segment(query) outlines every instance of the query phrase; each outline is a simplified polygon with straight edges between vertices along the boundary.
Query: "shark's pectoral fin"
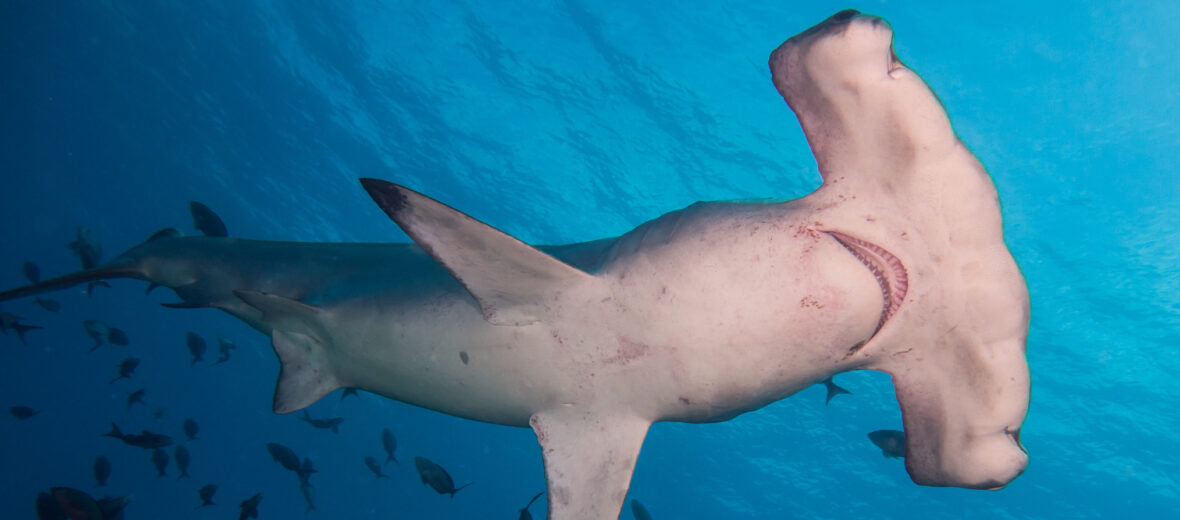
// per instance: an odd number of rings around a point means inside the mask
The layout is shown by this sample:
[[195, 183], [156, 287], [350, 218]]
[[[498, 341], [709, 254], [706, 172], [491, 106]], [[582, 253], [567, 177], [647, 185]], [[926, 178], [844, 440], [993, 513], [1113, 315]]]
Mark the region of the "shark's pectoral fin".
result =
[[547, 485], [550, 520], [614, 520], [618, 518], [628, 489], [633, 470], [650, 422], [638, 417], [585, 410], [575, 406], [564, 406], [559, 409], [536, 414], [529, 420], [542, 449]]
[[500, 325], [521, 325], [535, 322], [547, 312], [546, 302], [563, 289], [592, 280], [592, 276], [552, 257], [517, 239], [437, 201], [402, 186], [375, 179], [361, 179], [363, 186], [378, 205], [420, 246], [460, 281], [479, 303], [488, 322]]
[[275, 413], [284, 414], [300, 410], [310, 405], [325, 395], [343, 386], [326, 358], [326, 341], [321, 321], [325, 312], [320, 308], [279, 296], [251, 291], [234, 291], [239, 298], [262, 313], [262, 321], [271, 327], [272, 345], [281, 363], [280, 373], [274, 397], [273, 408]]

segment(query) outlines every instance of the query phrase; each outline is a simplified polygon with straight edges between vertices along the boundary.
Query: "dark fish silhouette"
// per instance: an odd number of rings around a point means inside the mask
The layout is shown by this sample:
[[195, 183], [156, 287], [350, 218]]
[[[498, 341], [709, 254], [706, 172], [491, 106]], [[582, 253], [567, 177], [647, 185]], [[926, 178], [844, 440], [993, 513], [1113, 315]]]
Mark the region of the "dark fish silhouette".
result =
[[345, 387], [341, 395], [340, 399], [342, 400], [349, 396], [355, 396], [359, 398], [358, 389], [354, 387]]
[[92, 236], [88, 229], [79, 227], [76, 232], [76, 240], [68, 244], [69, 249], [80, 258], [82, 269], [91, 269], [99, 265], [101, 258], [101, 246]]
[[365, 465], [374, 473], [376, 479], [385, 478], [389, 477], [383, 473], [381, 464], [377, 460], [377, 459], [371, 456], [365, 456], [364, 461]]
[[85, 492], [72, 488], [54, 487], [47, 493], [43, 492], [38, 495], [35, 504], [38, 520], [104, 520], [104, 513], [98, 502]]
[[325, 429], [329, 429], [334, 433], [338, 433], [339, 424], [344, 420], [342, 417], [326, 418], [315, 419], [311, 418], [308, 412], [304, 409], [303, 416], [299, 418], [316, 428]]
[[186, 345], [192, 357], [192, 365], [202, 360], [203, 360], [203, 355], [207, 348], [206, 342], [202, 337], [192, 331], [186, 333]]
[[35, 284], [40, 282], [40, 271], [37, 265], [30, 261], [24, 261], [22, 267], [23, 274], [28, 281]]
[[89, 351], [93, 351], [105, 344], [125, 346], [129, 345], [129, 339], [126, 333], [120, 329], [111, 327], [104, 323], [97, 320], [85, 320], [82, 324], [85, 332], [88, 337], [95, 342]]
[[169, 461], [169, 456], [165, 450], [159, 448], [155, 448], [151, 456], [151, 462], [158, 472], [157, 478], [166, 476], [166, 471]]
[[235, 344], [230, 340], [218, 335], [217, 339], [219, 350], [219, 356], [214, 365], [226, 362], [230, 359], [231, 351], [236, 348]]
[[219, 487], [215, 484], [208, 484], [201, 487], [198, 491], [198, 495], [202, 503], [195, 507], [194, 509], [203, 507], [217, 505], [211, 500]]
[[152, 415], [155, 419], [159, 420], [163, 420], [166, 415], [166, 408], [158, 407], [152, 411]]
[[305, 512], [317, 511], [314, 501], [314, 487], [304, 480], [300, 482], [300, 491], [304, 498], [307, 505]]
[[97, 500], [97, 504], [102, 514], [101, 520], [124, 520], [123, 511], [131, 501], [131, 495], [126, 495], [119, 497], [104, 497]]
[[113, 422], [111, 431], [102, 435], [118, 439], [128, 445], [138, 447], [145, 449], [153, 449], [165, 447], [172, 444], [172, 440], [169, 436], [155, 433], [144, 430], [139, 434], [123, 434]]
[[112, 467], [110, 461], [104, 456], [100, 455], [95, 458], [92, 468], [93, 470], [93, 475], [99, 487], [105, 486], [108, 479], [111, 473]]
[[108, 327], [107, 342], [113, 345], [126, 346], [130, 344], [128, 336], [123, 330], [113, 327]]
[[107, 338], [109, 333], [109, 328], [106, 324], [96, 320], [84, 320], [82, 325], [87, 336], [95, 342], [93, 346], [90, 350], [93, 351], [100, 347], [107, 342]]
[[825, 386], [827, 393], [825, 403], [826, 406], [836, 395], [845, 394], [851, 394], [851, 392], [835, 384], [833, 380], [833, 376], [831, 376], [820, 382]]
[[301, 483], [309, 485], [309, 479], [312, 474], [319, 472], [314, 467], [312, 461], [308, 458], [304, 458], [298, 472], [298, 477]]
[[30, 283], [35, 284], [40, 282], [40, 271], [38, 266], [32, 262], [28, 261], [23, 261], [22, 270], [24, 276]]
[[652, 517], [643, 504], [635, 499], [631, 499], [631, 505], [632, 513], [635, 519], [636, 520], [652, 520]]
[[0, 311], [0, 332], [7, 334], [8, 329], [12, 327], [17, 322], [24, 319], [20, 317], [6, 312]]
[[125, 358], [118, 366], [118, 376], [107, 383], [110, 384], [122, 379], [130, 378], [132, 376], [140, 361], [138, 358]]
[[397, 443], [396, 439], [392, 432], [387, 428], [384, 428], [381, 435], [381, 442], [384, 449], [387, 454], [387, 457], [385, 463], [392, 461], [400, 465], [400, 462], [396, 459], [395, 454]]
[[42, 326], [29, 325], [18, 323], [13, 323], [11, 326], [22, 344], [27, 344], [27, 340], [25, 334], [29, 331], [42, 329]]
[[906, 453], [906, 442], [904, 432], [896, 430], [877, 430], [868, 434], [869, 439], [878, 447], [882, 450], [883, 456], [889, 458], [904, 458]]
[[268, 451], [274, 461], [278, 463], [284, 468], [298, 474], [301, 470], [300, 462], [298, 457], [292, 449], [280, 444], [271, 442], [266, 445]]
[[57, 312], [61, 309], [61, 304], [55, 300], [38, 297], [35, 297], [33, 301], [45, 310], [49, 312]]
[[27, 406], [18, 405], [10, 407], [10, 414], [17, 419], [22, 420], [28, 419], [40, 413], [39, 411]]
[[[75, 241], [68, 244], [69, 249], [75, 253], [79, 258], [83, 270], [88, 270], [97, 267], [101, 260], [101, 245], [94, 239], [87, 228], [77, 228]], [[94, 288], [100, 286], [109, 288], [110, 284], [103, 280], [87, 280], [84, 291], [89, 297], [92, 293]]]
[[20, 317], [6, 312], [0, 311], [0, 333], [8, 334], [6, 333], [17, 322], [24, 319]]
[[455, 494], [462, 489], [471, 485], [471, 483], [456, 488], [450, 475], [439, 465], [425, 458], [415, 456], [414, 463], [423, 483], [429, 486], [440, 494], [449, 494], [453, 498]]
[[188, 468], [191, 460], [190, 453], [186, 447], [182, 445], [177, 445], [174, 450], [174, 457], [177, 467], [180, 472], [178, 480], [182, 478], [191, 477], [188, 473]]
[[146, 393], [146, 389], [139, 389], [128, 394], [127, 403], [127, 407], [128, 411], [135, 403], [144, 404], [143, 398]]
[[41, 329], [42, 327], [20, 323], [24, 318], [8, 313], [0, 311], [0, 332], [6, 335], [9, 329], [13, 330], [17, 335], [19, 339], [22, 343], [26, 343], [25, 333], [31, 330]]
[[258, 507], [261, 501], [262, 497], [261, 493], [258, 493], [250, 498], [240, 503], [240, 512], [238, 520], [244, 520], [248, 518], [258, 518]]
[[217, 237], [228, 237], [227, 230], [222, 220], [210, 209], [202, 203], [195, 201], [190, 201], [190, 210], [194, 223], [194, 227], [206, 236]]
[[194, 440], [198, 439], [199, 427], [198, 423], [194, 419], [189, 418], [184, 421], [182, 426], [184, 434], [186, 435], [187, 440]]
[[[76, 232], [76, 239], [68, 244], [69, 249], [79, 258], [83, 270], [88, 270], [97, 267], [101, 260], [101, 245], [93, 238], [88, 229], [79, 227]], [[93, 288], [99, 286], [110, 287], [109, 283], [102, 280], [87, 280], [84, 291], [88, 296], [92, 294]]]
[[523, 508], [519, 510], [520, 516], [519, 514], [518, 520], [533, 520], [533, 517], [529, 511], [530, 506], [544, 494], [544, 490], [533, 497]]

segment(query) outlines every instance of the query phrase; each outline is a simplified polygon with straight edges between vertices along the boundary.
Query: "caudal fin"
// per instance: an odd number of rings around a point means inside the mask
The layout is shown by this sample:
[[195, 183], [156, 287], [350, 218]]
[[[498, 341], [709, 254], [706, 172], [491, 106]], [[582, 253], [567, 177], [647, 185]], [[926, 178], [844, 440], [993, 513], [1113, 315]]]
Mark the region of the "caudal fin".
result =
[[22, 344], [27, 344], [25, 336], [25, 333], [31, 330], [35, 330], [42, 329], [42, 327], [33, 325], [27, 325], [19, 323], [13, 323], [11, 326], [15, 331], [18, 337]]
[[149, 244], [158, 243], [163, 240], [180, 237], [180, 232], [172, 228], [168, 228], [155, 233], [144, 242], [123, 253], [110, 262], [83, 270], [24, 286], [0, 292], [0, 302], [68, 288], [81, 284], [86, 284], [86, 294], [90, 294], [93, 288], [99, 286], [111, 287], [105, 280], [119, 278], [129, 278], [147, 281], [155, 285], [161, 284], [161, 280], [150, 279], [143, 269], [142, 260], [145, 255], [150, 255], [150, 250], [142, 249]]
[[835, 384], [832, 377], [829, 377], [821, 382], [826, 386], [827, 394], [825, 404], [826, 406], [836, 395], [845, 394], [851, 394], [851, 392]]
[[450, 496], [453, 498], [456, 493], [461, 490], [473, 484], [473, 481], [472, 483], [468, 483], [464, 485], [457, 488], [455, 488], [450, 492]]
[[123, 439], [124, 435], [115, 423], [111, 423], [111, 431], [101, 435], [111, 437], [118, 439]]
[[143, 273], [128, 262], [114, 262], [97, 267], [57, 277], [37, 283], [0, 292], [0, 301], [10, 300], [68, 288], [81, 284], [116, 278], [127, 278], [144, 279]]

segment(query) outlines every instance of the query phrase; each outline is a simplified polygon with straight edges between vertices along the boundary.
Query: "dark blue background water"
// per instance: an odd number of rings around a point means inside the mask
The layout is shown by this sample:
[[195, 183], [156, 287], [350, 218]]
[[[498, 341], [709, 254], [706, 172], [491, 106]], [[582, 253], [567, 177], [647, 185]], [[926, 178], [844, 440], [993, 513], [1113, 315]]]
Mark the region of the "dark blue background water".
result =
[[[818, 185], [818, 174], [794, 118], [770, 84], [765, 57], [784, 39], [848, 5], [822, 2], [550, 2], [125, 2], [8, 0], [0, 10], [0, 287], [19, 286], [21, 261], [34, 260], [48, 276], [78, 268], [66, 246], [79, 225], [93, 230], [109, 258], [164, 226], [190, 227], [186, 203], [199, 199], [219, 212], [235, 237], [332, 241], [405, 241], [355, 182], [360, 175], [391, 179], [428, 193], [527, 241], [554, 243], [610, 236], [696, 200], [802, 196]], [[845, 375], [839, 381], [854, 392], [825, 407], [818, 386], [760, 411], [718, 425], [657, 424], [645, 444], [630, 491], [658, 518], [1005, 518], [1174, 517], [1180, 515], [1177, 376], [1180, 372], [1180, 194], [1178, 106], [1180, 13], [1168, 1], [1128, 5], [1004, 2], [973, 7], [866, 2], [857, 8], [886, 17], [895, 28], [897, 53], [938, 91], [961, 137], [990, 169], [1002, 197], [1009, 243], [1029, 280], [1034, 307], [1029, 352], [1035, 391], [1022, 439], [1033, 457], [1027, 473], [1000, 493], [913, 486], [899, 460], [885, 460], [864, 433], [900, 426], [889, 378], [868, 372]], [[294, 477], [271, 461], [264, 443], [278, 441], [315, 460], [318, 515], [327, 518], [510, 518], [544, 483], [533, 433], [452, 418], [369, 395], [342, 401], [336, 392], [310, 408], [312, 414], [346, 417], [338, 436], [269, 411], [277, 364], [265, 338], [217, 311], [161, 309], [167, 290], [144, 297], [142, 283], [119, 282], [89, 298], [75, 289], [51, 295], [65, 307], [53, 315], [23, 300], [2, 307], [46, 329], [29, 333], [29, 345], [0, 336], [0, 405], [25, 404], [44, 411], [29, 421], [0, 417], [0, 503], [6, 517], [30, 517], [35, 493], [59, 484], [94, 491], [90, 462], [99, 453], [115, 462], [109, 493], [135, 493], [127, 518], [232, 518], [240, 501], [261, 490], [263, 518], [299, 517], [305, 509]], [[126, 430], [151, 429], [180, 437], [180, 422], [190, 416], [202, 425], [189, 480], [155, 479], [148, 453], [102, 436], [113, 420]], [[390, 468], [393, 478], [374, 482], [361, 457], [380, 454], [379, 431], [388, 426], [398, 435], [402, 461], [427, 455], [473, 486], [450, 499], [420, 485], [409, 463]], [[240, 347], [229, 364], [190, 366], [184, 333], [231, 337]], [[128, 331], [133, 345], [90, 352], [79, 322], [97, 318]], [[132, 354], [144, 360], [133, 380], [107, 385], [119, 360]], [[218, 483], [217, 507], [194, 511], [197, 486]], [[126, 391], [147, 387], [147, 407], [125, 410]]]

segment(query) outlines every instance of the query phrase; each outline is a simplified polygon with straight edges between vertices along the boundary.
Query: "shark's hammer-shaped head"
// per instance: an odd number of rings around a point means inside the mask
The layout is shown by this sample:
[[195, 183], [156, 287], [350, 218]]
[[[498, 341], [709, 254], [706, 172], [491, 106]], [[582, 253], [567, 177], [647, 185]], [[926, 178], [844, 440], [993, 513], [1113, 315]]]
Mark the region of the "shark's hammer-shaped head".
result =
[[816, 219], [876, 273], [894, 273], [887, 277], [877, 275], [887, 299], [895, 297], [875, 337], [848, 357], [856, 367], [882, 370], [892, 375], [906, 430], [906, 466], [914, 482], [925, 485], [993, 489], [1004, 486], [1023, 472], [1029, 460], [1018, 439], [1029, 401], [1029, 375], [1025, 353], [1030, 304], [1024, 280], [1004, 243], [996, 191], [982, 166], [956, 136], [943, 106], [922, 79], [899, 61], [892, 48], [892, 30], [884, 20], [846, 10], [783, 43], [769, 58], [775, 86], [798, 116], [826, 184], [815, 195]]
[[770, 60], [773, 83], [799, 118], [824, 177], [840, 172], [870, 169], [883, 173], [903, 173], [926, 156], [944, 153], [957, 143], [943, 107], [919, 76], [902, 64], [892, 49], [893, 31], [885, 20], [847, 10], [790, 39], [772, 53]]

